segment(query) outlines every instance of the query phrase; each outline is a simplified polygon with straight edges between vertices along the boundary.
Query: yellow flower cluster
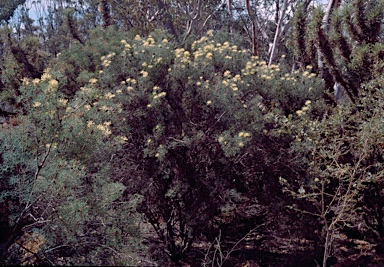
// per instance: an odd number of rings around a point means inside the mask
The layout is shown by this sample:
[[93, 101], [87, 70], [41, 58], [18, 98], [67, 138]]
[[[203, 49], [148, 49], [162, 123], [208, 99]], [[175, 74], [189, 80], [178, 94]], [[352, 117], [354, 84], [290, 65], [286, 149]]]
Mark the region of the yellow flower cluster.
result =
[[126, 42], [126, 40], [121, 40], [121, 43], [125, 46], [123, 47], [127, 50], [130, 50], [132, 48], [131, 45]]
[[[268, 68], [267, 62], [259, 60], [258, 57], [253, 56], [250, 61], [247, 62], [245, 67], [246, 68], [242, 69], [242, 74], [245, 76], [251, 75], [258, 74], [259, 77], [263, 79], [270, 80], [276, 77], [281, 70], [280, 71], [280, 66], [275, 64], [271, 64]], [[281, 80], [286, 80], [286, 77], [282, 77]]]
[[101, 57], [102, 65], [106, 67], [108, 67], [111, 63], [111, 58], [115, 56], [117, 54], [113, 52], [114, 53], [107, 54], [109, 55], [103, 56]]
[[305, 103], [305, 104], [301, 109], [296, 111], [296, 113], [298, 116], [302, 116], [302, 115], [306, 114], [307, 110], [308, 111], [311, 104], [311, 101], [309, 100], [308, 99]]
[[238, 91], [238, 88], [236, 83], [231, 83], [230, 86], [233, 91]]
[[88, 87], [80, 87], [80, 89], [84, 94], [88, 93], [92, 91], [92, 89]]
[[[220, 53], [218, 54], [226, 53], [226, 58], [230, 59], [232, 58], [231, 53], [237, 52], [241, 52], [243, 51], [239, 51], [237, 46], [230, 46], [229, 42], [224, 42], [223, 44], [219, 43], [215, 44], [213, 40], [209, 40], [206, 36], [203, 36], [203, 37], [196, 41], [192, 44], [192, 49], [195, 50], [197, 46], [198, 47], [196, 51], [192, 54], [195, 60], [199, 58], [212, 59], [215, 53], [216, 52]], [[202, 63], [205, 64], [204, 60]]]
[[143, 46], [147, 46], [149, 47], [154, 46], [155, 42], [155, 41], [150, 34], [147, 39], [143, 41]]
[[156, 58], [154, 62], [155, 64], [156, 65], [160, 63], [161, 63], [162, 59], [163, 61], [162, 57], [157, 57], [159, 58]]
[[144, 78], [148, 76], [148, 72], [143, 70], [141, 71], [140, 72], [142, 76], [143, 78], [144, 76]]
[[243, 84], [244, 82], [243, 80], [242, 82], [241, 76], [240, 74], [236, 74], [236, 75], [232, 77], [231, 72], [228, 70], [226, 70], [223, 74], [224, 77], [227, 78], [222, 81], [222, 83], [224, 86], [228, 86], [228, 84], [233, 91], [238, 91], [238, 85], [239, 83]]
[[297, 80], [294, 76], [292, 76], [288, 73], [286, 73], [283, 77], [279, 78], [282, 80], [291, 81], [289, 80], [293, 81], [293, 85]]
[[126, 81], [126, 83], [136, 84], [137, 82], [135, 79], [131, 78], [127, 78]]
[[147, 67], [149, 69], [153, 68], [153, 65], [149, 65], [147, 62], [143, 62], [142, 65], [143, 67]]
[[231, 78], [232, 76], [231, 77], [231, 72], [228, 70], [226, 70], [223, 75], [223, 76], [227, 78]]
[[[100, 130], [102, 134], [102, 135], [107, 136], [108, 136], [112, 133], [110, 129], [109, 128], [109, 127], [111, 123], [111, 122], [107, 121], [109, 122], [105, 122], [102, 124], [98, 124], [96, 127], [96, 129]], [[91, 125], [92, 127], [92, 124]]]
[[116, 138], [119, 143], [123, 144], [127, 142], [128, 140], [128, 138], [124, 136], [117, 136]]
[[177, 48], [179, 49], [175, 49], [175, 56], [177, 61], [181, 63], [181, 68], [185, 68], [188, 63], [189, 65], [190, 59], [190, 52], [185, 50], [184, 48]]
[[262, 73], [268, 73], [268, 67], [265, 61], [258, 61], [258, 58], [256, 57], [252, 57], [251, 60], [246, 63], [246, 65], [245, 69], [242, 69], [242, 74], [245, 76], [249, 75], [253, 75], [261, 70]]
[[89, 80], [89, 83], [92, 85], [96, 84], [98, 80], [95, 78], [93, 78]]
[[37, 108], [38, 107], [42, 105], [42, 103], [37, 101], [33, 103], [33, 107]]
[[110, 99], [115, 97], [115, 95], [110, 92], [107, 93], [103, 96], [107, 99]]
[[100, 107], [100, 110], [105, 111], [109, 111], [114, 110], [112, 108], [105, 105], [104, 105]]
[[127, 78], [125, 81], [126, 84], [128, 84], [127, 89], [126, 87], [127, 91], [131, 91], [135, 89], [133, 88], [135, 87], [131, 86], [137, 84], [137, 81], [135, 79], [131, 78]]
[[94, 123], [93, 121], [88, 121], [87, 124], [88, 129], [89, 128], [93, 127]]
[[208, 41], [208, 38], [205, 36], [202, 37], [198, 40], [193, 42], [192, 45], [192, 49], [195, 49], [196, 45], [203, 43]]
[[42, 81], [50, 80], [52, 79], [52, 75], [50, 73], [51, 69], [50, 68], [46, 68], [48, 69], [45, 69], [43, 74], [41, 78]]
[[244, 140], [243, 138], [247, 138], [252, 136], [251, 135], [249, 132], [247, 132], [242, 131], [238, 133], [238, 135], [240, 138], [239, 142], [238, 140], [238, 145], [240, 148], [245, 146], [243, 139]]
[[302, 75], [305, 77], [309, 75], [310, 73], [308, 71], [304, 71]]
[[[162, 92], [158, 94], [154, 94], [153, 99], [156, 99], [166, 96], [166, 92]], [[156, 93], [155, 91], [154, 93]]]
[[22, 84], [25, 85], [29, 85], [29, 81], [30, 82], [28, 78], [22, 78]]
[[65, 106], [67, 104], [68, 100], [66, 99], [61, 98], [57, 101], [63, 106]]
[[311, 78], [316, 77], [316, 74], [315, 73], [311, 73], [308, 71], [304, 71], [302, 75], [304, 77]]
[[237, 74], [232, 78], [233, 82], [239, 82], [241, 79], [240, 75], [238, 74]]
[[242, 132], [239, 132], [238, 136], [241, 137], [249, 137], [252, 135], [250, 133], [241, 131]]
[[35, 86], [37, 86], [39, 84], [40, 80], [41, 79], [36, 78], [32, 80], [32, 84]]
[[57, 91], [58, 87], [58, 81], [54, 79], [51, 79], [48, 83], [47, 93], [48, 92], [53, 92]]

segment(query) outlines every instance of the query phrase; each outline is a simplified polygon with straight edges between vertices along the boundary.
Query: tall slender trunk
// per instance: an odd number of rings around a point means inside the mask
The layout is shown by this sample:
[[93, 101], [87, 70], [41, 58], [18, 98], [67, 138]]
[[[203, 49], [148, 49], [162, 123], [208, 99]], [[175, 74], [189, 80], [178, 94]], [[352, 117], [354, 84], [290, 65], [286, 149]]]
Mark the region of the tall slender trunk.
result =
[[106, 0], [100, 0], [99, 3], [99, 7], [98, 9], [101, 14], [102, 19], [103, 23], [103, 28], [105, 28], [111, 25], [110, 11], [109, 8], [108, 4]]
[[258, 45], [256, 28], [257, 18], [255, 12], [251, 10], [250, 1], [248, 0], [245, 1], [248, 15], [251, 21], [251, 28], [252, 32], [251, 39], [251, 51], [253, 56], [258, 56]]
[[284, 0], [283, 4], [277, 25], [277, 27], [275, 33], [274, 41], [271, 49], [269, 61], [268, 66], [269, 68], [275, 58], [278, 44], [280, 40], [283, 26], [283, 22], [288, 6], [288, 0]]
[[233, 13], [232, 4], [232, 0], [227, 0], [227, 6], [229, 17], [229, 32], [232, 33], [233, 27]]

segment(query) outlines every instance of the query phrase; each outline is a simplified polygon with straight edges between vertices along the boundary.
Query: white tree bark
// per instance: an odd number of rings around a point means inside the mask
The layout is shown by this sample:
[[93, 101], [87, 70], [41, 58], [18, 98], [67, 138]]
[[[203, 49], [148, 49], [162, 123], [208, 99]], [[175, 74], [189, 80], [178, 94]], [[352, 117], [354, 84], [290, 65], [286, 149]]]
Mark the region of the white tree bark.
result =
[[283, 26], [284, 17], [286, 14], [286, 13], [288, 6], [288, 0], [284, 0], [283, 4], [277, 25], [276, 32], [275, 30], [275, 35], [271, 50], [270, 55], [268, 66], [268, 68], [269, 68], [273, 61], [276, 55], [277, 47], [278, 44], [281, 39], [282, 30]]

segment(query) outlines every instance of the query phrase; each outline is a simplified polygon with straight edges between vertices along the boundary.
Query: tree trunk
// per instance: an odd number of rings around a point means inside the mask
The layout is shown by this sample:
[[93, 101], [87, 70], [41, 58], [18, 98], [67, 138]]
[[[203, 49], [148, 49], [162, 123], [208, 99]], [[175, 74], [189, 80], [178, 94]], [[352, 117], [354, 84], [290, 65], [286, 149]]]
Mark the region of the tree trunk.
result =
[[274, 41], [271, 49], [269, 61], [268, 66], [269, 68], [272, 63], [276, 55], [277, 47], [279, 42], [281, 38], [282, 31], [283, 25], [283, 20], [288, 7], [288, 0], [284, 0], [283, 4], [277, 25], [277, 27], [275, 33]]
[[257, 19], [256, 15], [252, 10], [250, 6], [250, 1], [248, 0], [246, 0], [246, 7], [248, 15], [251, 21], [252, 26], [251, 45], [251, 51], [253, 56], [258, 56], [258, 45], [257, 38], [256, 25]]
[[232, 4], [232, 0], [227, 0], [227, 6], [229, 17], [229, 32], [232, 33], [233, 21], [233, 15]]

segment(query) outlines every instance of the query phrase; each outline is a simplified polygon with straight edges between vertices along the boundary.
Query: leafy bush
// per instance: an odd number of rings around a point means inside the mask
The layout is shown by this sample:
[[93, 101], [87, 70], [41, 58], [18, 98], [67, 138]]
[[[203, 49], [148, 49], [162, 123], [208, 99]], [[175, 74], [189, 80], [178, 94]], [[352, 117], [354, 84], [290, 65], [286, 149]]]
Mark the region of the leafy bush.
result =
[[[309, 99], [320, 99], [322, 83], [309, 71], [293, 74], [281, 73], [279, 66], [273, 66], [269, 71], [265, 62], [255, 58], [250, 60], [246, 52], [233, 45], [216, 41], [210, 33], [192, 44], [190, 48], [175, 48], [168, 40], [168, 36], [156, 31], [147, 37], [135, 36], [132, 40], [121, 39], [121, 51], [106, 53], [101, 59], [103, 67], [90, 91], [98, 99], [88, 101], [91, 105], [91, 110], [101, 110], [111, 121], [112, 134], [123, 136], [126, 142], [117, 154], [114, 168], [116, 177], [120, 177], [130, 193], [140, 193], [144, 198], [139, 209], [153, 226], [165, 246], [164, 249], [173, 261], [183, 259], [193, 243], [214, 226], [212, 222], [231, 197], [233, 190], [254, 198], [262, 198], [258, 183], [263, 179], [267, 188], [272, 190], [277, 181], [275, 173], [284, 172], [286, 168], [271, 171], [275, 166], [276, 157], [282, 157], [291, 139], [279, 133], [268, 135], [268, 131], [273, 131], [278, 114], [291, 114]], [[274, 143], [285, 140], [281, 145], [266, 146], [272, 139]], [[267, 173], [260, 177], [255, 177], [254, 173]], [[279, 166], [284, 166], [281, 160]]]
[[[332, 254], [340, 262], [345, 261], [345, 250], [350, 252], [356, 260], [363, 257], [358, 251], [359, 240], [364, 240], [368, 243], [377, 244], [382, 248], [382, 208], [372, 201], [381, 195], [378, 191], [382, 186], [384, 171], [382, 149], [383, 141], [383, 125], [382, 120], [384, 113], [383, 105], [380, 100], [383, 96], [382, 79], [377, 79], [362, 87], [361, 99], [358, 104], [358, 111], [354, 106], [342, 105], [331, 114], [323, 118], [317, 119], [311, 118], [304, 112], [297, 111], [300, 116], [299, 120], [291, 121], [285, 124], [287, 128], [296, 137], [292, 148], [295, 154], [304, 155], [308, 162], [309, 167], [306, 175], [302, 176], [300, 180], [293, 180], [284, 176], [279, 179], [284, 186], [284, 190], [300, 200], [298, 203], [290, 206], [294, 210], [317, 217], [323, 228], [321, 235], [324, 243], [324, 263]], [[366, 255], [375, 252], [368, 250]], [[348, 249], [341, 250], [342, 246]], [[307, 107], [311, 108], [309, 101]]]
[[23, 227], [24, 231], [42, 229], [46, 248], [42, 258], [52, 264], [56, 263], [57, 257], [71, 256], [63, 262], [75, 264], [114, 264], [118, 262], [135, 263], [121, 253], [131, 253], [133, 247], [137, 248], [138, 232], [136, 222], [135, 203], [141, 199], [133, 195], [123, 199], [125, 187], [121, 182], [111, 180], [109, 173], [111, 153], [121, 144], [117, 139], [109, 138], [109, 122], [99, 119], [98, 124], [92, 123], [97, 120], [92, 113], [87, 113], [81, 98], [71, 101], [58, 91], [59, 84], [49, 69], [40, 79], [26, 80], [20, 90], [23, 96], [19, 99], [28, 112], [27, 116], [21, 115], [13, 121], [13, 125], [8, 125], [2, 129], [1, 162], [2, 200], [12, 201], [9, 220], [10, 226]]
[[[116, 257], [130, 244], [138, 241], [133, 233], [138, 210], [152, 226], [163, 244], [158, 248], [174, 262], [184, 259], [194, 242], [208, 238], [212, 240], [220, 228], [240, 223], [239, 232], [248, 231], [258, 223], [266, 222], [267, 218], [254, 210], [247, 218], [235, 211], [240, 207], [253, 207], [257, 202], [272, 214], [282, 213], [285, 204], [280, 195], [278, 176], [285, 175], [298, 180], [308, 167], [289, 150], [295, 136], [281, 125], [281, 117], [300, 121], [299, 109], [309, 109], [312, 119], [320, 118], [324, 112], [322, 99], [322, 82], [312, 73], [310, 65], [305, 72], [284, 73], [277, 64], [267, 68], [266, 63], [234, 45], [216, 40], [211, 32], [186, 48], [177, 48], [164, 32], [154, 32], [147, 37], [135, 36], [117, 40], [118, 34], [109, 29], [102, 33], [109, 38], [97, 38], [81, 47], [75, 45], [55, 59], [40, 79], [26, 80], [21, 88], [20, 101], [27, 113], [16, 127], [9, 128], [18, 139], [13, 146], [10, 138], [4, 143], [3, 164], [10, 173], [3, 171], [3, 180], [12, 185], [5, 191], [17, 201], [19, 209], [14, 212], [15, 222], [43, 229], [47, 247], [69, 247], [73, 263], [108, 264], [116, 262]], [[17, 183], [21, 175], [13, 169], [19, 165], [23, 167], [21, 172], [26, 183]], [[39, 220], [37, 225], [27, 219], [29, 213]], [[69, 65], [74, 54], [81, 59]], [[78, 250], [85, 258], [73, 255]]]

